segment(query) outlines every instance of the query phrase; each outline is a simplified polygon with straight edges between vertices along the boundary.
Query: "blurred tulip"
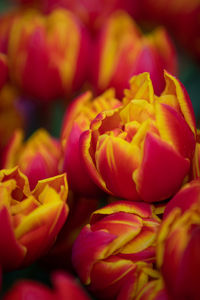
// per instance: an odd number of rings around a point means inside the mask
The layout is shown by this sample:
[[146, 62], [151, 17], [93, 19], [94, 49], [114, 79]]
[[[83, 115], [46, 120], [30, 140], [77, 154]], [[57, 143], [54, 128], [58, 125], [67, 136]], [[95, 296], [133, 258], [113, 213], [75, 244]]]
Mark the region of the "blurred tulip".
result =
[[163, 284], [162, 279], [156, 279], [158, 280], [153, 280], [147, 283], [141, 290], [136, 297], [135, 300], [170, 300], [170, 299], [165, 288]]
[[163, 200], [168, 198], [177, 192], [188, 175], [195, 148], [196, 131], [194, 114], [191, 102], [187, 93], [183, 86], [176, 78], [165, 72], [166, 87], [160, 97], [154, 95], [152, 83], [148, 73], [141, 74], [132, 78], [130, 84], [130, 90], [125, 90], [124, 105], [121, 107], [100, 113], [92, 122], [90, 126], [90, 130], [83, 132], [80, 138], [80, 144], [81, 152], [85, 167], [93, 180], [97, 184], [105, 191], [115, 196], [135, 201], [142, 200], [146, 202], [154, 202]]
[[18, 93], [14, 87], [7, 83], [3, 85], [3, 86], [0, 90], [0, 144], [0, 151], [4, 148], [13, 134], [16, 129], [19, 128], [23, 128], [25, 125], [25, 118], [23, 114], [18, 107], [18, 97], [19, 97]]
[[67, 220], [58, 235], [57, 239], [55, 243], [48, 253], [44, 258], [43, 261], [48, 266], [60, 268], [65, 268], [72, 269], [71, 259], [72, 253], [72, 247], [74, 242], [81, 230], [89, 221], [90, 215], [98, 208], [99, 204], [99, 199], [91, 198], [77, 197], [71, 193], [68, 199], [69, 210], [69, 214]]
[[159, 218], [154, 213], [154, 208], [148, 204], [136, 202], [121, 201], [109, 205], [94, 212], [91, 217], [90, 223], [83, 228], [74, 244], [72, 254], [72, 260], [74, 267], [83, 283], [87, 285], [92, 292], [100, 298], [105, 299], [124, 299], [132, 299], [143, 285], [145, 285], [150, 277], [154, 277], [155, 272], [152, 268], [152, 264], [155, 259], [155, 240], [160, 222]]
[[16, 166], [14, 169], [0, 170], [0, 225], [2, 230], [0, 232], [0, 264], [4, 270], [10, 270], [28, 265], [46, 253], [47, 251], [54, 242], [56, 237], [67, 217], [68, 212], [68, 208], [65, 202], [67, 197], [68, 191], [67, 183], [65, 175], [61, 175], [43, 180], [39, 181], [35, 189], [31, 193], [30, 189], [28, 179]]
[[20, 169], [28, 178], [31, 189], [35, 187], [38, 181], [46, 178], [58, 175], [58, 165], [61, 153], [60, 145], [58, 141], [50, 136], [47, 131], [43, 129], [38, 129], [27, 141], [23, 142], [23, 133], [21, 130], [15, 131], [4, 152], [3, 168], [12, 168], [17, 165], [18, 165]]
[[200, 24], [199, 20], [200, 16], [200, 4], [199, 0], [183, 0], [179, 1], [169, 0], [156, 1], [152, 0], [141, 0], [140, 5], [140, 18], [147, 23], [147, 19], [154, 24], [157, 23], [162, 24], [168, 27], [171, 32], [180, 43], [194, 55], [195, 55], [200, 63], [200, 49], [199, 45], [200, 33]]
[[69, 107], [68, 107], [64, 118], [61, 135], [61, 138], [63, 146], [63, 154], [62, 171], [68, 173], [69, 186], [74, 192], [82, 195], [91, 196], [99, 194], [100, 190], [92, 181], [88, 175], [84, 167], [80, 156], [79, 143], [79, 139], [81, 135], [84, 131], [89, 129], [91, 121], [97, 116], [100, 112], [118, 107], [121, 105], [121, 102], [115, 98], [115, 94], [113, 90], [109, 90], [105, 92], [105, 93], [94, 99], [90, 91], [83, 94], [73, 101]]
[[72, 14], [68, 11], [59, 9], [61, 10], [55, 10], [47, 16], [43, 15], [36, 11], [30, 10], [26, 10], [14, 23], [13, 29], [10, 34], [8, 55], [11, 80], [28, 95], [45, 102], [64, 96], [79, 88], [86, 79], [87, 57], [88, 53], [89, 41], [86, 31], [81, 27]]
[[123, 0], [125, 1], [117, 0], [74, 0], [75, 1], [67, 0], [43, 0], [44, 9], [47, 11], [50, 11], [58, 7], [63, 7], [69, 9], [74, 12], [91, 31], [94, 32], [100, 29], [106, 20], [112, 12], [117, 10], [122, 9], [127, 11], [135, 16], [137, 15], [139, 6], [139, 0]]
[[164, 83], [163, 70], [165, 69], [176, 76], [177, 70], [177, 59], [175, 49], [169, 36], [164, 28], [158, 28], [148, 35], [143, 35], [131, 17], [124, 12], [117, 12], [111, 16], [107, 22], [105, 23], [99, 36], [94, 46], [94, 50], [91, 79], [98, 92], [103, 91], [109, 87], [115, 87], [118, 97], [121, 97], [124, 88], [128, 88], [129, 79], [134, 75], [144, 72], [150, 72], [156, 94], [160, 94], [164, 88]]
[[164, 278], [167, 289], [172, 299], [179, 299], [183, 300], [190, 299], [195, 300], [200, 299], [199, 272], [200, 268], [200, 260], [199, 256], [200, 244], [200, 188], [200, 179], [189, 183], [182, 188], [169, 202], [165, 210], [164, 219], [159, 232], [157, 243], [157, 259], [158, 267], [160, 267]]
[[13, 287], [3, 298], [3, 300], [61, 300], [89, 300], [89, 297], [77, 283], [75, 279], [70, 275], [66, 273], [62, 272], [54, 272], [52, 276], [53, 288], [51, 289], [47, 287], [41, 283], [28, 280], [22, 280], [17, 282]]

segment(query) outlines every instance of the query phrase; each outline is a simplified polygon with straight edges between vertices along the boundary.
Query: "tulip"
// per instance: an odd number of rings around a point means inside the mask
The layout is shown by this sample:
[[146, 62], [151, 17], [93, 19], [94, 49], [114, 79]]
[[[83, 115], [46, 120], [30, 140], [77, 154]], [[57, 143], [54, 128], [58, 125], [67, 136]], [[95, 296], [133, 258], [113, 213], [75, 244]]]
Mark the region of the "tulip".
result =
[[153, 280], [147, 283], [140, 291], [136, 297], [135, 300], [170, 300], [170, 299], [164, 286], [163, 283], [162, 279], [161, 278], [159, 279]]
[[200, 264], [199, 252], [200, 238], [200, 211], [199, 207], [200, 191], [200, 181], [196, 180], [184, 186], [169, 202], [166, 208], [163, 221], [160, 228], [157, 240], [157, 262], [158, 266], [161, 270], [167, 290], [172, 299], [179, 299], [183, 300], [190, 299], [196, 300], [200, 298], [199, 274]]
[[128, 87], [129, 80], [134, 75], [144, 72], [150, 72], [156, 94], [160, 94], [164, 88], [164, 83], [163, 70], [165, 69], [176, 76], [177, 70], [177, 59], [175, 49], [169, 36], [164, 28], [158, 28], [148, 35], [143, 35], [142, 33], [129, 15], [124, 12], [117, 12], [110, 17], [103, 27], [99, 36], [94, 46], [94, 51], [91, 75], [91, 80], [96, 88], [97, 92], [103, 91], [109, 87], [114, 87], [116, 90], [118, 98], [123, 94], [123, 89]]
[[70, 275], [66, 273], [62, 272], [54, 272], [52, 276], [53, 288], [51, 289], [40, 283], [29, 280], [22, 280], [15, 283], [11, 290], [3, 297], [3, 300], [30, 300], [28, 299], [35, 300], [70, 300], [74, 299], [79, 300], [88, 300], [90, 299], [80, 286], [77, 283], [74, 278]]
[[146, 284], [149, 278], [155, 276], [156, 271], [152, 269], [152, 264], [155, 259], [155, 240], [160, 222], [159, 218], [155, 215], [153, 206], [149, 204], [145, 203], [123, 201], [119, 201], [108, 205], [94, 212], [91, 216], [90, 224], [86, 225], [81, 231], [73, 246], [72, 257], [72, 261], [80, 279], [98, 298], [107, 299], [125, 299], [133, 299], [141, 287]]
[[31, 189], [35, 187], [38, 181], [46, 178], [51, 177], [58, 175], [58, 165], [60, 157], [60, 145], [58, 141], [50, 136], [47, 131], [43, 129], [38, 129], [27, 141], [23, 142], [23, 133], [21, 130], [15, 131], [11, 139], [4, 152], [3, 164], [3, 168], [12, 168], [17, 165], [18, 165], [20, 169], [28, 178]]
[[200, 51], [199, 47], [200, 29], [199, 17], [200, 13], [200, 4], [198, 0], [190, 0], [192, 1], [184, 0], [180, 1], [168, 0], [157, 1], [151, 0], [142, 0], [141, 2], [140, 19], [147, 21], [147, 20], [151, 21], [155, 24], [156, 23], [162, 24], [168, 27], [168, 28], [178, 41], [188, 50], [200, 61]]
[[71, 193], [68, 199], [69, 209], [69, 213], [68, 217], [59, 234], [55, 243], [50, 250], [43, 260], [44, 264], [59, 268], [64, 268], [72, 269], [71, 257], [72, 253], [72, 248], [73, 244], [81, 230], [89, 221], [90, 215], [98, 208], [99, 204], [99, 199], [93, 198], [78, 197]]
[[100, 113], [92, 122], [89, 130], [83, 132], [80, 138], [80, 145], [82, 157], [86, 168], [91, 177], [104, 191], [117, 197], [135, 201], [142, 200], [146, 202], [155, 202], [167, 199], [171, 196], [176, 193], [188, 176], [192, 158], [194, 154], [196, 133], [194, 114], [189, 96], [182, 85], [176, 78], [165, 72], [166, 88], [159, 98], [154, 95], [152, 83], [148, 72], [132, 77], [130, 90], [125, 91], [124, 104], [122, 107]]
[[87, 92], [83, 94], [72, 102], [70, 106], [68, 107], [64, 118], [61, 135], [61, 139], [63, 146], [63, 154], [62, 171], [67, 172], [69, 181], [69, 187], [76, 193], [87, 196], [91, 196], [99, 194], [100, 190], [92, 181], [88, 175], [83, 165], [79, 152], [79, 139], [81, 135], [84, 131], [89, 129], [90, 123], [97, 115], [99, 113], [103, 111], [118, 107], [121, 105], [121, 102], [115, 98], [115, 94], [113, 90], [109, 90], [97, 98], [93, 99], [91, 92]]
[[[4, 84], [0, 90], [0, 144], [0, 152], [5, 147], [9, 140], [12, 136], [16, 128], [23, 128], [25, 125], [25, 119], [23, 114], [17, 106], [18, 102], [18, 93], [14, 87], [12, 86], [7, 82]], [[2, 69], [2, 80], [4, 81], [5, 79], [3, 73], [4, 72]], [[0, 60], [0, 65], [1, 63], [1, 58]], [[5, 72], [6, 74], [6, 69]]]
[[28, 178], [16, 167], [12, 169], [5, 169], [0, 171], [0, 224], [1, 228], [0, 235], [0, 264], [4, 270], [10, 270], [29, 265], [47, 252], [54, 242], [56, 237], [67, 217], [68, 211], [68, 207], [65, 202], [67, 197], [68, 189], [65, 175], [61, 175], [43, 180], [39, 181], [35, 188], [31, 193]]
[[63, 7], [68, 9], [74, 12], [81, 20], [91, 31], [91, 32], [95, 32], [100, 29], [109, 16], [112, 12], [120, 9], [125, 10], [131, 13], [135, 16], [138, 14], [139, 4], [138, 0], [131, 1], [133, 0], [126, 0], [122, 1], [118, 0], [113, 0], [109, 1], [103, 0], [76, 0], [72, 1], [68, 0], [43, 0], [43, 6], [46, 11], [51, 11], [57, 7]]
[[65, 10], [59, 9], [46, 16], [36, 11], [30, 10], [25, 11], [14, 23], [13, 28], [10, 33], [8, 55], [11, 79], [18, 87], [22, 89], [24, 93], [34, 98], [37, 98], [42, 101], [47, 102], [66, 95], [79, 88], [85, 79], [86, 75], [88, 44], [89, 43], [86, 31], [82, 28], [71, 13]]

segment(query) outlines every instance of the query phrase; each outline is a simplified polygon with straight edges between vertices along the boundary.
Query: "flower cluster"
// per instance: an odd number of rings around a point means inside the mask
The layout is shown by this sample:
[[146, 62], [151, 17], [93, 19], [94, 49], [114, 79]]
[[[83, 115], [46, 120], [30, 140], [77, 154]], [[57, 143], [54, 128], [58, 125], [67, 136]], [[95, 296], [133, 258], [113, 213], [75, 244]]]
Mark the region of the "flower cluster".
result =
[[[192, 102], [182, 82], [181, 60], [169, 33], [166, 28], [170, 28], [184, 45], [191, 33], [191, 44], [187, 47], [198, 56], [198, 28], [196, 18], [200, 8], [197, 2], [184, 0], [180, 7], [179, 1], [168, 1], [165, 9], [166, 1], [138, 0], [91, 0], [13, 0], [13, 9], [0, 15], [0, 219], [0, 289], [0, 298], [7, 300], [62, 300], [66, 299], [89, 300], [91, 295], [92, 299], [113, 300], [200, 300], [199, 272], [200, 214], [200, 132], [197, 126]], [[184, 33], [179, 31], [185, 17]], [[149, 25], [152, 19], [159, 27]], [[187, 21], [193, 18], [193, 22], [187, 26]], [[79, 284], [85, 285], [85, 293]], [[29, 277], [20, 281], [20, 277]], [[15, 283], [11, 286], [13, 276]]]

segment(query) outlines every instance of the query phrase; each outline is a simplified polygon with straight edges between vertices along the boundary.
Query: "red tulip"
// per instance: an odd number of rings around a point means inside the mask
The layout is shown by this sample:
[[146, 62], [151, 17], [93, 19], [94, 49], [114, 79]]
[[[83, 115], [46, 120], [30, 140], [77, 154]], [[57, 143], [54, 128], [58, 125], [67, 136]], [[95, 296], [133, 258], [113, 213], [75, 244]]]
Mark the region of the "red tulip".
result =
[[87, 295], [77, 283], [74, 278], [70, 275], [66, 273], [62, 272], [54, 272], [52, 277], [53, 287], [52, 289], [38, 282], [27, 280], [22, 280], [16, 283], [13, 287], [3, 298], [3, 300], [59, 300], [88, 300], [90, 299]]
[[118, 108], [102, 112], [91, 122], [90, 129], [82, 133], [80, 139], [80, 148], [85, 168], [93, 180], [97, 184], [106, 192], [114, 196], [130, 200], [150, 202], [161, 201], [167, 199], [178, 191], [188, 175], [193, 157], [195, 148], [196, 131], [194, 114], [190, 100], [187, 93], [182, 85], [176, 78], [165, 72], [166, 87], [160, 97], [155, 96], [149, 74], [145, 73], [133, 77], [130, 83], [131, 87], [130, 90], [125, 91], [124, 105]]
[[134, 75], [144, 72], [150, 72], [154, 87], [155, 93], [159, 94], [163, 91], [165, 83], [164, 84], [163, 70], [165, 69], [176, 76], [177, 70], [177, 59], [175, 49], [169, 36], [164, 28], [158, 28], [149, 35], [143, 35], [131, 17], [124, 12], [117, 12], [111, 16], [102, 28], [101, 32], [94, 46], [91, 80], [97, 91], [101, 92], [110, 87], [114, 87], [116, 90], [118, 98], [123, 94], [123, 89], [128, 87], [130, 78]]
[[51, 137], [47, 131], [43, 129], [39, 129], [25, 142], [23, 142], [23, 133], [21, 130], [15, 131], [4, 152], [3, 164], [3, 168], [12, 168], [17, 165], [18, 165], [20, 169], [28, 178], [31, 189], [35, 187], [38, 181], [46, 178], [55, 176], [59, 174], [58, 167], [59, 161], [61, 154], [61, 148], [59, 142], [55, 138]]
[[103, 94], [98, 97], [93, 99], [92, 93], [87, 92], [82, 95], [73, 101], [67, 109], [64, 119], [62, 128], [61, 139], [63, 146], [63, 154], [62, 171], [68, 173], [69, 187], [76, 193], [82, 195], [91, 196], [99, 194], [100, 192], [99, 188], [94, 184], [84, 168], [79, 151], [79, 140], [81, 135], [84, 131], [89, 129], [91, 121], [97, 116], [97, 114], [103, 111], [115, 108], [121, 105], [121, 102], [115, 98], [115, 94], [113, 90], [109, 90]]
[[0, 225], [2, 229], [0, 232], [0, 264], [4, 270], [10, 270], [28, 265], [46, 253], [52, 245], [56, 237], [67, 217], [68, 211], [68, 207], [65, 202], [67, 197], [68, 191], [67, 183], [65, 175], [61, 175], [43, 180], [39, 181], [35, 189], [31, 193], [29, 185], [28, 179], [17, 167], [12, 169], [0, 170]]
[[72, 262], [82, 282], [87, 285], [90, 290], [99, 298], [106, 299], [119, 299], [117, 300], [133, 299], [137, 293], [147, 282], [149, 278], [154, 277], [154, 272], [152, 268], [152, 263], [154, 262], [155, 248], [155, 240], [160, 221], [154, 212], [154, 208], [148, 204], [136, 202], [120, 201], [111, 204], [94, 212], [91, 217], [90, 223], [83, 228], [74, 244], [72, 255]]

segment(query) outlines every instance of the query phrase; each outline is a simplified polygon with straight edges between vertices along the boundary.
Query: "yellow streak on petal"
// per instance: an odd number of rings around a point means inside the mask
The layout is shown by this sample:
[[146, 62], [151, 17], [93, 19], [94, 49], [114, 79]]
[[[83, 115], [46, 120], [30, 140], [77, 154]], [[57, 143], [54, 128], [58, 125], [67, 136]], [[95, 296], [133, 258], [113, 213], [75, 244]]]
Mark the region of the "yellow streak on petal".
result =
[[[43, 201], [43, 204], [37, 208], [28, 215], [24, 217], [19, 225], [15, 230], [15, 235], [17, 239], [21, 238], [23, 235], [40, 226], [47, 224], [52, 223], [52, 212], [54, 216], [55, 214], [55, 218], [51, 226], [52, 230], [53, 228], [56, 223], [60, 213], [64, 205], [64, 204], [60, 199], [59, 195], [55, 192], [55, 190], [47, 186], [43, 192], [41, 196], [41, 201]], [[50, 197], [52, 199], [46, 199], [46, 196]], [[49, 217], [50, 215], [50, 219], [49, 221]]]
[[123, 99], [123, 103], [126, 104], [135, 99], [143, 99], [147, 101], [152, 104], [153, 102], [154, 104], [154, 91], [150, 76], [150, 74], [146, 72], [143, 73], [138, 75], [133, 76], [130, 81], [130, 88], [129, 90], [125, 90], [125, 96]]

